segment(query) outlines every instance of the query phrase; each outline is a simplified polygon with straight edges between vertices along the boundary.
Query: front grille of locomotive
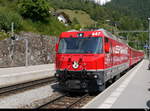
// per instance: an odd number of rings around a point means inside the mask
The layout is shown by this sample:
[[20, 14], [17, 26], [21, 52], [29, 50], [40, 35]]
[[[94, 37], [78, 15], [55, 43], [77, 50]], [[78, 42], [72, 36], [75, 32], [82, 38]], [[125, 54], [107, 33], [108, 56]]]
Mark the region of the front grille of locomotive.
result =
[[85, 72], [83, 73], [82, 71], [76, 72], [72, 71], [68, 71], [67, 74], [64, 75], [66, 75], [68, 79], [83, 79], [87, 78], [87, 76]]
[[[62, 71], [57, 71], [57, 74], [59, 75], [56, 75], [60, 77], [57, 77], [58, 79], [63, 81], [64, 80], [76, 80], [74, 79], [79, 80], [86, 80], [97, 79], [98, 77], [98, 72], [86, 71], [85, 70], [81, 71], [69, 71], [66, 70]], [[96, 79], [95, 77], [96, 75]]]
[[59, 77], [59, 79], [64, 79], [62, 80], [66, 79], [64, 80], [69, 79], [79, 79], [77, 80], [83, 79], [87, 79], [88, 78], [87, 71], [83, 70], [84, 71], [66, 71], [68, 70], [60, 71], [58, 69], [57, 73]]

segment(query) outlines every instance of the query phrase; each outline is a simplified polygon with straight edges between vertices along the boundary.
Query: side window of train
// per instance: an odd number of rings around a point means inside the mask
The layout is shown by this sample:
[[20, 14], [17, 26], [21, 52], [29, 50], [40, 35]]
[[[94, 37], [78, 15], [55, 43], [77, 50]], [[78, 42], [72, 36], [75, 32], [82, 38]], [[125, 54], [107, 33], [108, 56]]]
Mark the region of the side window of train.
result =
[[113, 48], [112, 41], [110, 41], [110, 53], [113, 53]]
[[105, 53], [109, 53], [110, 52], [110, 48], [109, 39], [105, 37], [104, 41], [105, 43]]
[[109, 39], [105, 37], [105, 43], [108, 43], [109, 41]]

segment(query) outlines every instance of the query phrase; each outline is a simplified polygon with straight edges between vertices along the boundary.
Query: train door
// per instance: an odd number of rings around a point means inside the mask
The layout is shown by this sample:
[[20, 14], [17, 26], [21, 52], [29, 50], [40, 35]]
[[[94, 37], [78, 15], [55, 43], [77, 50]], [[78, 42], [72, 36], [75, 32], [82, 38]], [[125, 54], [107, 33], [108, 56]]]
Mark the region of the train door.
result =
[[113, 56], [112, 47], [112, 43], [110, 39], [106, 37], [104, 38], [105, 48], [105, 62], [104, 63], [106, 71], [105, 69], [106, 72], [104, 73], [107, 75], [107, 79], [113, 78], [112, 77], [112, 72], [113, 60]]

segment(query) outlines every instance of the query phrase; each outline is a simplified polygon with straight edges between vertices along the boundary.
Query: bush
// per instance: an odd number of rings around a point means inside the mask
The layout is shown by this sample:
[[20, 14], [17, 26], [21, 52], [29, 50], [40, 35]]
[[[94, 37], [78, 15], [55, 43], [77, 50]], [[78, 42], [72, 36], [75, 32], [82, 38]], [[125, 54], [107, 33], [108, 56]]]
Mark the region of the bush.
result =
[[30, 19], [27, 19], [23, 21], [23, 30], [28, 32], [32, 32], [46, 35], [53, 35], [58, 36], [61, 32], [69, 30], [69, 27], [67, 27], [62, 23], [58, 21], [55, 17], [51, 17], [47, 23], [44, 23], [40, 21], [34, 22]]
[[50, 8], [48, 2], [45, 0], [24, 0], [20, 2], [18, 6], [19, 6], [19, 8], [21, 15], [25, 18], [29, 18], [33, 20], [34, 21], [38, 21], [36, 20], [41, 21], [47, 21], [47, 18], [50, 16], [49, 9]]
[[22, 24], [22, 18], [18, 13], [8, 10], [5, 8], [0, 8], [0, 29], [2, 29], [6, 31], [7, 32], [11, 30], [11, 23], [14, 22], [14, 27], [16, 31], [17, 28], [17, 30], [21, 28]]
[[3, 32], [5, 31], [0, 31], [0, 40], [2, 40], [10, 36], [8, 35], [10, 34]]

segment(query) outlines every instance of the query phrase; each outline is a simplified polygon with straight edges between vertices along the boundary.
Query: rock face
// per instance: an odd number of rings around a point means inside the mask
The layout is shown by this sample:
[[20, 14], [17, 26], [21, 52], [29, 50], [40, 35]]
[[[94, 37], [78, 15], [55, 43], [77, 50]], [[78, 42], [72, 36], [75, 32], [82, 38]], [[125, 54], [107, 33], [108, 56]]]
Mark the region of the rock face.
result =
[[[0, 67], [8, 67], [25, 66], [27, 61], [28, 65], [35, 65], [46, 64], [53, 63], [55, 59], [55, 43], [57, 42], [58, 38], [56, 37], [41, 35], [34, 34], [32, 33], [27, 33], [23, 32], [17, 35], [17, 40], [11, 40], [10, 38], [0, 41]], [[28, 42], [28, 44], [25, 43]], [[28, 50], [25, 49], [27, 48]], [[27, 57], [27, 59], [25, 58]], [[26, 55], [27, 53], [27, 56]]]

